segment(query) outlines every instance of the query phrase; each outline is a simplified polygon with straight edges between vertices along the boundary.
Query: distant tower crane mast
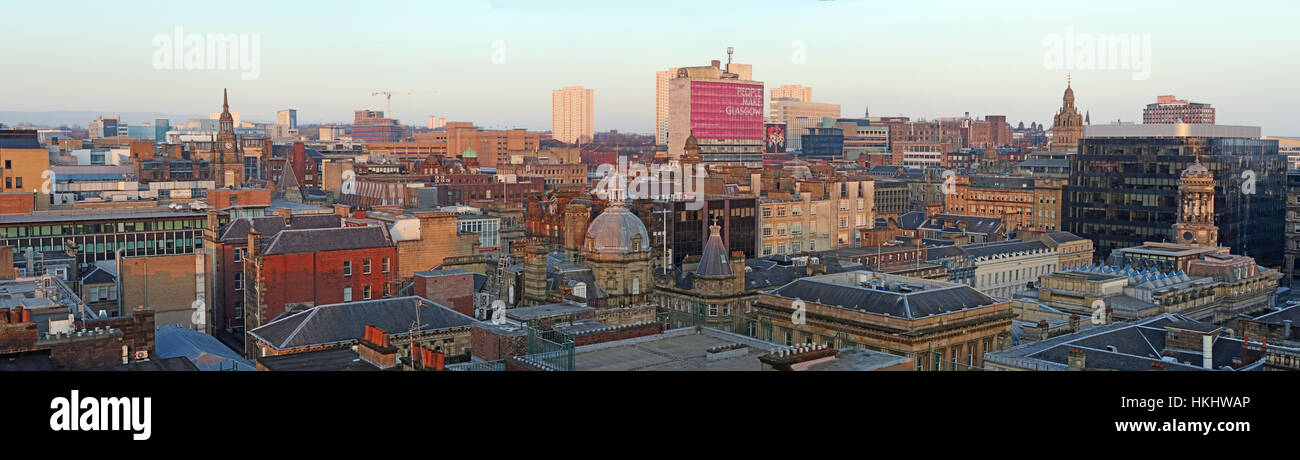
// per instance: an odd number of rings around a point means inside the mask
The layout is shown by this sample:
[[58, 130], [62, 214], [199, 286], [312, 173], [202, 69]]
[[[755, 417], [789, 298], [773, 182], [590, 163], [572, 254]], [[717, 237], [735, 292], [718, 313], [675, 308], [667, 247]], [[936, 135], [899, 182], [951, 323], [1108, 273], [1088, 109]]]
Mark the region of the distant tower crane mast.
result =
[[371, 93], [371, 96], [375, 96], [384, 95], [386, 99], [386, 116], [392, 117], [391, 108], [391, 96], [395, 94], [402, 95], [432, 94], [436, 91], [411, 91], [407, 92], [391, 91], [376, 91]]

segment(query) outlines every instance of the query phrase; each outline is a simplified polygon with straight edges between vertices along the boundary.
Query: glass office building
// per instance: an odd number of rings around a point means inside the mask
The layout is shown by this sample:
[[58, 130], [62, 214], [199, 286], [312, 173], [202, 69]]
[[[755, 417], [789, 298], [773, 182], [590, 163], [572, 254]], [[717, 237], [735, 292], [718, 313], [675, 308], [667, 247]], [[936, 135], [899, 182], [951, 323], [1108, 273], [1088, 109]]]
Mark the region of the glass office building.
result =
[[814, 127], [809, 129], [809, 133], [802, 135], [802, 151], [804, 159], [833, 160], [840, 160], [843, 156], [844, 138], [841, 128]]
[[1286, 158], [1279, 154], [1277, 140], [1261, 140], [1259, 127], [1175, 124], [1171, 125], [1086, 125], [1078, 154], [1070, 158], [1069, 182], [1064, 191], [1063, 230], [1095, 241], [1095, 259], [1103, 262], [1113, 249], [1137, 246], [1147, 241], [1160, 242], [1173, 240], [1172, 227], [1177, 219], [1179, 204], [1178, 188], [1181, 172], [1198, 159], [1215, 177], [1215, 222], [1219, 229], [1219, 244], [1231, 248], [1232, 253], [1254, 257], [1259, 264], [1268, 267], [1281, 267], [1283, 259], [1286, 180]]

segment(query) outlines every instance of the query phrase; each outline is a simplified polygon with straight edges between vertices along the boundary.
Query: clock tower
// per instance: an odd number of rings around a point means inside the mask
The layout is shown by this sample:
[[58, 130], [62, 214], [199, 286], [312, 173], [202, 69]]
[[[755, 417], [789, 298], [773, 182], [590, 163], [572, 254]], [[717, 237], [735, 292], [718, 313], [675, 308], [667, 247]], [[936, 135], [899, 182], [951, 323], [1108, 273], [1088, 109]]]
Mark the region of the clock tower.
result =
[[1217, 246], [1217, 227], [1214, 223], [1214, 178], [1207, 168], [1200, 164], [1198, 157], [1195, 163], [1182, 172], [1179, 182], [1179, 209], [1177, 223], [1173, 225], [1174, 242], [1182, 244], [1192, 244], [1206, 246]]
[[230, 187], [242, 183], [242, 157], [238, 140], [234, 131], [233, 117], [229, 111], [228, 94], [223, 88], [223, 110], [219, 118], [219, 130], [215, 140], [214, 153], [211, 163], [214, 173], [212, 178], [218, 188]]

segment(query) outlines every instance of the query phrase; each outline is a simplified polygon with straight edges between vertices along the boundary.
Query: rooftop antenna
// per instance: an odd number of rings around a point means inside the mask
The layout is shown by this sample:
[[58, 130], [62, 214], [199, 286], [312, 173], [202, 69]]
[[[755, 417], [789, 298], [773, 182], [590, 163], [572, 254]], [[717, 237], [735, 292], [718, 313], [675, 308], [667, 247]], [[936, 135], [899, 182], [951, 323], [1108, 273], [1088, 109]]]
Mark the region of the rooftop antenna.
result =
[[413, 366], [416, 359], [415, 352], [415, 346], [417, 343], [415, 336], [416, 331], [420, 330], [427, 325], [420, 322], [420, 308], [423, 302], [417, 298], [414, 302], [416, 320], [412, 324], [408, 332], [408, 338], [410, 341], [408, 345], [410, 352], [410, 356]]
[[731, 63], [732, 63], [732, 57], [734, 53], [734, 47], [729, 46], [727, 49], [727, 53], [728, 57], [727, 62], [727, 67], [725, 71], [730, 72], [729, 68]]

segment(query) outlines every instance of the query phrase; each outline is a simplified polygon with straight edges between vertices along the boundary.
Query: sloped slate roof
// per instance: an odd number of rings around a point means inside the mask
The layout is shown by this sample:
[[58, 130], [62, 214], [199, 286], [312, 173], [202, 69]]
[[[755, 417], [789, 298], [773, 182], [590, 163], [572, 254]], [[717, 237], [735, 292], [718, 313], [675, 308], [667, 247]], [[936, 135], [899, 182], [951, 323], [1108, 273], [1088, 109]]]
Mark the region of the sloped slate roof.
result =
[[1000, 218], [961, 215], [943, 214], [937, 214], [932, 218], [927, 220], [923, 226], [928, 229], [937, 229], [947, 231], [957, 231], [956, 225], [949, 225], [943, 228], [939, 224], [940, 222], [957, 221], [962, 221], [966, 222], [967, 227], [966, 231], [970, 233], [982, 233], [987, 234], [994, 233], [1003, 226]]
[[926, 220], [925, 213], [920, 211], [912, 211], [907, 213], [903, 214], [898, 217], [897, 225], [899, 228], [910, 229], [915, 229], [920, 227]]
[[270, 323], [247, 332], [280, 350], [311, 346], [355, 341], [363, 337], [365, 325], [373, 325], [395, 336], [406, 335], [416, 321], [416, 303], [419, 302], [419, 331], [431, 331], [468, 326], [476, 320], [430, 300], [415, 296], [323, 305]]
[[1050, 231], [1045, 234], [1048, 238], [1057, 243], [1062, 243], [1081, 240], [1084, 239], [1067, 231]]
[[727, 277], [733, 275], [728, 256], [729, 253], [718, 232], [716, 226], [712, 227], [710, 236], [703, 249], [700, 263], [695, 273], [700, 276], [717, 277]]
[[1044, 251], [1049, 249], [1045, 244], [1038, 240], [1024, 241], [1013, 240], [1009, 241], [1005, 241], [967, 245], [962, 247], [969, 257], [987, 257], [1002, 254], [1010, 254], [1023, 251]]
[[189, 359], [200, 370], [206, 371], [223, 370], [256, 371], [255, 366], [212, 336], [171, 324], [157, 329], [155, 333], [155, 354], [161, 358], [183, 357]]
[[81, 280], [81, 284], [86, 285], [96, 284], [113, 283], [116, 281], [116, 277], [112, 274], [103, 269], [96, 267], [89, 273], [84, 276]]
[[321, 229], [288, 229], [281, 231], [263, 245], [263, 254], [270, 255], [373, 248], [391, 246], [384, 228], [379, 226], [363, 226], [359, 227], [345, 227]]
[[286, 227], [284, 219], [280, 216], [247, 217], [234, 220], [228, 224], [223, 230], [221, 238], [224, 243], [238, 243], [246, 240], [250, 228], [256, 228], [259, 234], [264, 238], [272, 237], [286, 228], [302, 229], [307, 228], [331, 228], [341, 226], [341, 216], [332, 214], [307, 214], [291, 215], [290, 224]]
[[996, 300], [966, 285], [935, 287], [908, 293], [879, 290], [866, 287], [843, 285], [803, 277], [773, 291], [774, 295], [867, 312], [911, 319], [923, 318], [928, 316], [994, 304]]

